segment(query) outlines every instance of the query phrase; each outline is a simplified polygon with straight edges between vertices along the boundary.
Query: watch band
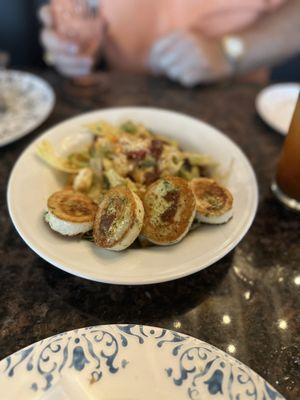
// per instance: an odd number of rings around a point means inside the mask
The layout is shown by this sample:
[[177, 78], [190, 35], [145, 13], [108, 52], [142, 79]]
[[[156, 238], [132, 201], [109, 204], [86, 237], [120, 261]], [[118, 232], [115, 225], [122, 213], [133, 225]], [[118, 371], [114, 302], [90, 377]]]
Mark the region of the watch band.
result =
[[43, 58], [44, 62], [48, 65], [50, 66], [54, 65], [54, 59], [51, 53], [47, 51], [44, 55]]
[[239, 68], [240, 62], [242, 59], [245, 53], [245, 45], [241, 37], [232, 35], [226, 35], [222, 37], [221, 41], [221, 45], [223, 53], [227, 60], [230, 64], [233, 70], [233, 73], [236, 74], [239, 72]]

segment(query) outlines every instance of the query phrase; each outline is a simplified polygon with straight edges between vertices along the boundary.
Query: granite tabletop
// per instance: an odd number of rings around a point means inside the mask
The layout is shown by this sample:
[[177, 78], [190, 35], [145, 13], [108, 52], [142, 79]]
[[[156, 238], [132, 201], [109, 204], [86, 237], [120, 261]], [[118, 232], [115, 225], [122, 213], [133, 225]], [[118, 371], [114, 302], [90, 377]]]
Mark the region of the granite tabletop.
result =
[[[23, 139], [0, 149], [0, 359], [19, 349], [43, 338], [68, 330], [93, 325], [115, 323], [139, 323], [163, 327], [183, 332], [208, 342], [229, 353], [256, 371], [289, 399], [300, 399], [300, 333], [299, 314], [300, 262], [300, 216], [285, 209], [274, 199], [269, 189], [270, 183], [283, 140], [282, 136], [274, 132], [263, 123], [255, 113], [254, 100], [261, 86], [247, 83], [236, 83], [190, 89], [185, 89], [166, 80], [136, 75], [104, 74], [99, 77], [99, 83], [93, 87], [80, 87], [72, 85], [51, 71], [40, 73], [55, 89], [57, 100], [53, 113], [41, 127]], [[256, 173], [260, 192], [258, 212], [252, 227], [238, 246], [219, 262], [196, 274], [173, 282], [146, 286], [117, 286], [92, 282], [73, 276], [53, 267], [30, 250], [17, 233], [9, 217], [6, 202], [6, 189], [10, 171], [23, 149], [44, 130], [65, 119], [86, 111], [102, 108], [135, 105], [161, 107], [182, 112], [201, 119], [217, 127], [237, 143], [247, 155]]]

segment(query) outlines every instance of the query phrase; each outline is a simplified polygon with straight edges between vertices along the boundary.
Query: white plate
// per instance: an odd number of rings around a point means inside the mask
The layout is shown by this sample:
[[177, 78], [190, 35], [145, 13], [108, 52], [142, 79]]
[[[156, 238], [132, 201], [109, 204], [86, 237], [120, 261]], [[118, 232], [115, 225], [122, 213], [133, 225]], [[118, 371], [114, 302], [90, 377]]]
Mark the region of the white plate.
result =
[[6, 107], [5, 111], [0, 114], [0, 146], [3, 146], [20, 138], [31, 132], [36, 128], [48, 117], [54, 106], [55, 98], [54, 92], [48, 83], [42, 79], [32, 74], [19, 71], [7, 70], [0, 70], [0, 95], [3, 100]]
[[[59, 124], [45, 133], [27, 148], [17, 162], [12, 172], [8, 187], [8, 203], [10, 215], [17, 230], [28, 245], [43, 258], [52, 264], [72, 274], [97, 281], [120, 284], [145, 284], [161, 282], [176, 279], [196, 272], [214, 263], [235, 247], [248, 230], [252, 222], [257, 208], [258, 192], [254, 173], [246, 157], [233, 142], [214, 128], [196, 119], [177, 113], [158, 109], [133, 107], [127, 108], [110, 109], [88, 113]], [[162, 247], [158, 246], [144, 249], [131, 249], [121, 252], [113, 252], [97, 248], [94, 244], [83, 240], [64, 238], [52, 232], [43, 220], [43, 215], [49, 195], [61, 187], [60, 177], [54, 171], [39, 160], [35, 154], [37, 142], [42, 139], [48, 139], [59, 148], [59, 142], [70, 143], [70, 135], [76, 140], [76, 133], [82, 124], [93, 122], [103, 119], [116, 123], [129, 119], [143, 123], [154, 131], [178, 140], [184, 148], [212, 155], [221, 164], [221, 172], [229, 169], [230, 163], [234, 162], [228, 185], [234, 196], [234, 218], [227, 224], [220, 226], [210, 226], [204, 225], [196, 231], [192, 232], [180, 243], [172, 246]]]
[[171, 400], [230, 400], [234, 399], [253, 400], [285, 400], [282, 396], [262, 378], [242, 363], [220, 350], [204, 342], [186, 335], [164, 329], [131, 324], [131, 325], [106, 325], [79, 329], [56, 335], [27, 347], [1, 361], [0, 366], [1, 395], [7, 400], [20, 399], [24, 400], [65, 399], [65, 397], [55, 397], [54, 394], [64, 390], [67, 399], [78, 400], [151, 400], [156, 399]]
[[262, 90], [258, 95], [256, 99], [256, 108], [258, 113], [264, 121], [281, 134], [286, 135], [290, 124], [300, 90], [300, 85], [296, 83], [289, 83], [287, 84], [277, 84], [269, 86]]

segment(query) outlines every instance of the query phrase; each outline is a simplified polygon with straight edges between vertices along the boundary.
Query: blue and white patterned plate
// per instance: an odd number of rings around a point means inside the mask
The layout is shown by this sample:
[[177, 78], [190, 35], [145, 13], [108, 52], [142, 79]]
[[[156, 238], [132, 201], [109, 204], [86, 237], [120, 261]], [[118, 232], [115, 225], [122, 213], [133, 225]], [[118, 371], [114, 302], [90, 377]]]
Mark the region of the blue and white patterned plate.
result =
[[54, 106], [55, 96], [53, 91], [49, 84], [40, 78], [32, 74], [19, 71], [7, 70], [1, 70], [0, 76], [0, 146], [5, 145], [22, 137], [35, 129], [48, 117]]
[[284, 398], [262, 378], [237, 360], [209, 344], [188, 336], [164, 329], [137, 325], [109, 325], [85, 328], [60, 334], [41, 341], [15, 353], [0, 362], [0, 377], [1, 399], [39, 400], [50, 394], [69, 376], [73, 384], [86, 394], [86, 399], [133, 400], [173, 399], [204, 400], [278, 400]]

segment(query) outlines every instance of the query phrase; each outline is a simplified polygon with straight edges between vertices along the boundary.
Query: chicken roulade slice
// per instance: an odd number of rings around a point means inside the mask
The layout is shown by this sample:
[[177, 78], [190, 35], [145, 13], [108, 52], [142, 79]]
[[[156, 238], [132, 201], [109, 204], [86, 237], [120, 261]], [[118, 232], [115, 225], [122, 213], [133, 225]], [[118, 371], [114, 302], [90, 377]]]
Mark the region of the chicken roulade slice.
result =
[[45, 215], [45, 221], [50, 225], [51, 229], [65, 236], [74, 236], [88, 232], [92, 229], [97, 208], [97, 206], [87, 195], [70, 190], [62, 190], [52, 194], [47, 201], [47, 212]]
[[151, 184], [148, 188], [143, 199], [145, 211], [144, 225], [142, 231], [143, 236], [153, 243], [160, 245], [170, 245], [179, 242], [187, 234], [195, 216], [195, 199], [187, 181], [181, 178], [170, 176], [171, 177], [162, 178]]
[[233, 197], [229, 190], [222, 186], [212, 179], [206, 178], [196, 178], [191, 181], [190, 186], [194, 194], [196, 201], [196, 208], [197, 212], [196, 216], [199, 221], [209, 224], [222, 224], [227, 222], [233, 217]]
[[93, 231], [94, 240], [97, 246], [107, 249], [118, 251], [123, 250], [130, 246], [139, 235], [143, 224], [144, 212], [143, 204], [139, 197], [126, 186], [116, 186], [108, 191], [101, 202], [96, 215]]

